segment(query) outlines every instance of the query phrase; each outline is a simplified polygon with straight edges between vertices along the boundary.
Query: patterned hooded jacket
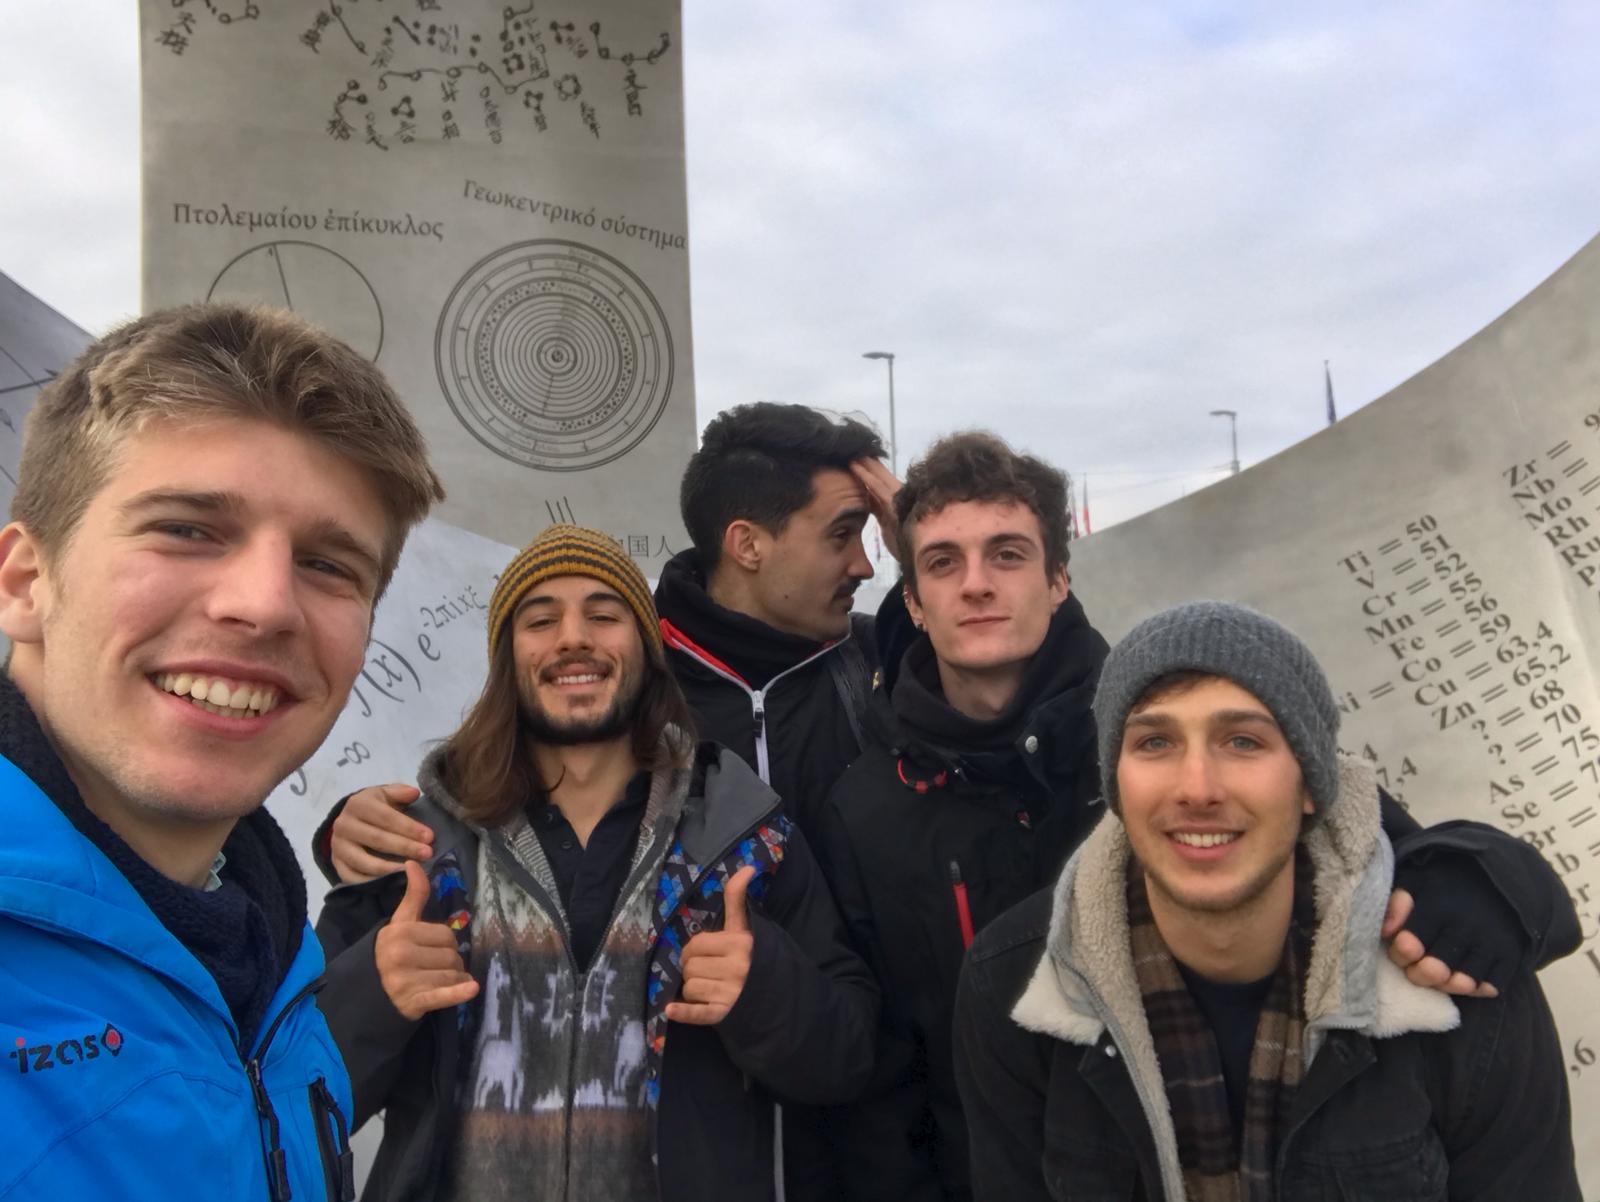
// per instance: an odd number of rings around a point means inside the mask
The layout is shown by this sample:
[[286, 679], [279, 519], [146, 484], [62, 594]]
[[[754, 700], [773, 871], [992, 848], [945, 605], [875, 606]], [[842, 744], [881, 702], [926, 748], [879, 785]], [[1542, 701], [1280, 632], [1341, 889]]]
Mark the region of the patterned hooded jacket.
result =
[[[774, 1195], [773, 1105], [780, 1100], [822, 1105], [851, 1099], [869, 1069], [878, 995], [867, 970], [847, 945], [831, 899], [803, 838], [782, 814], [779, 799], [740, 758], [714, 744], [700, 744], [687, 767], [669, 770], [682, 804], [655, 891], [654, 931], [646, 996], [640, 999], [659, 1193], [664, 1200], [715, 1195], [731, 1199], [768, 1199]], [[335, 887], [317, 924], [331, 963], [321, 1005], [352, 1073], [357, 1127], [378, 1110], [385, 1111], [383, 1142], [363, 1196], [367, 1200], [431, 1199], [436, 1195], [451, 1147], [465, 1040], [462, 1013], [441, 1010], [412, 1023], [394, 1009], [377, 978], [372, 942], [405, 891], [399, 873], [361, 884]], [[663, 1010], [678, 995], [681, 949], [698, 930], [720, 928], [725, 881], [746, 864], [758, 870], [750, 891], [753, 960], [741, 999], [717, 1027], [669, 1024]], [[429, 757], [418, 777], [425, 794], [407, 812], [433, 829], [435, 855], [423, 865], [434, 888], [426, 919], [450, 923], [469, 964], [480, 831], [456, 816]], [[568, 1187], [579, 1198], [581, 1181]]]

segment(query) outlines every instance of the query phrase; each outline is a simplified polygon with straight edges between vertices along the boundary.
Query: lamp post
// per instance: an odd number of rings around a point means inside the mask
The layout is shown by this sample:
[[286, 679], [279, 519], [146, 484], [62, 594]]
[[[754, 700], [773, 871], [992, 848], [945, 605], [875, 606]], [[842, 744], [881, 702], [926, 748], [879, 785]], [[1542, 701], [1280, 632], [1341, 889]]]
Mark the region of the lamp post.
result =
[[888, 390], [890, 435], [891, 473], [898, 478], [894, 385], [894, 364], [895, 356], [893, 352], [874, 351], [865, 353], [861, 356], [866, 359], [886, 361], [888, 370]]
[[1228, 418], [1230, 422], [1232, 457], [1230, 462], [1231, 474], [1237, 475], [1240, 470], [1237, 441], [1237, 412], [1226, 408], [1209, 411], [1211, 416]]

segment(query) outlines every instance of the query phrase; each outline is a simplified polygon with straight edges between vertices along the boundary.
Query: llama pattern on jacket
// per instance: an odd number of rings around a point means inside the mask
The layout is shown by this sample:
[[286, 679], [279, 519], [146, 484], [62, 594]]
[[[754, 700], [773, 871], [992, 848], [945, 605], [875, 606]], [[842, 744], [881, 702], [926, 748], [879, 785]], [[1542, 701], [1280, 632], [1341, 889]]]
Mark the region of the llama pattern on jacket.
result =
[[576, 1188], [593, 1188], [567, 1176], [571, 1140], [581, 1140], [617, 1166], [625, 1190], [649, 1178], [649, 1106], [644, 1031], [646, 985], [654, 940], [652, 901], [670, 827], [645, 825], [604, 938], [587, 969], [580, 971], [571, 954], [568, 923], [544, 849], [523, 817], [486, 835], [477, 852], [478, 891], [469, 969], [482, 985], [478, 1030], [467, 1032], [468, 1053], [460, 1086], [463, 1109], [454, 1173], [456, 1196], [479, 1198], [499, 1180], [527, 1176], [518, 1166], [544, 1164], [545, 1190], [534, 1195], [558, 1197]]

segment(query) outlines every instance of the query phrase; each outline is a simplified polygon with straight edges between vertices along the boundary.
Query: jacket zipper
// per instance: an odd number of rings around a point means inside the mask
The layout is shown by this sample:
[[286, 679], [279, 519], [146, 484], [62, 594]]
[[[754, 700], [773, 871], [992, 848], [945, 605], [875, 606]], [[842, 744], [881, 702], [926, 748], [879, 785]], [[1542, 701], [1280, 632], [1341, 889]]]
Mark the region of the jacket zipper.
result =
[[964, 949], [970, 949], [974, 938], [974, 931], [967, 889], [963, 879], [958, 861], [952, 859], [949, 864], [949, 871], [961, 937]]
[[[324, 982], [319, 978], [310, 982], [296, 993], [278, 1012], [257, 1045], [254, 1055], [247, 1057], [241, 1048], [239, 1053], [259, 1116], [266, 1124], [268, 1145], [265, 1156], [271, 1202], [291, 1202], [292, 1192], [288, 1174], [287, 1156], [281, 1144], [281, 1125], [263, 1081], [262, 1066], [275, 1035], [284, 1021], [301, 1001], [321, 988]], [[342, 1174], [348, 1172], [351, 1190], [347, 1197], [353, 1199], [353, 1157], [346, 1139], [344, 1152], [340, 1162]], [[345, 1119], [329, 1091], [327, 1102], [340, 1127], [342, 1133], [345, 1129]]]
[[288, 1178], [286, 1154], [281, 1145], [280, 1123], [262, 1079], [262, 1062], [281, 1024], [298, 1003], [315, 989], [320, 982], [313, 981], [299, 991], [276, 1015], [258, 1045], [254, 1055], [247, 1057], [241, 1048], [239, 1053], [259, 1116], [267, 1124], [268, 1146], [266, 1157], [269, 1189], [273, 1202], [290, 1202], [292, 1192]]
[[[312, 1113], [327, 1186], [327, 1196], [330, 1202], [355, 1202], [354, 1162], [346, 1121], [323, 1077], [319, 1077], [311, 1084]], [[328, 1128], [330, 1118], [334, 1129]]]
[[770, 768], [765, 719], [765, 698], [780, 680], [806, 666], [838, 647], [848, 638], [854, 637], [852, 633], [823, 647], [808, 657], [770, 678], [762, 689], [753, 689], [745, 680], [718, 664], [710, 662], [697, 653], [695, 649], [676, 641], [669, 641], [669, 645], [689, 656], [706, 669], [746, 691], [751, 700], [753, 719], [755, 723], [756, 769], [761, 780], [770, 785]]
[[573, 996], [569, 1005], [569, 1026], [568, 1039], [569, 1049], [564, 1106], [565, 1113], [563, 1149], [562, 1197], [567, 1199], [572, 1197], [572, 1134], [574, 1103], [575, 1072], [581, 1023], [580, 1012], [580, 1001], [586, 990], [586, 972], [575, 975]]
[[752, 713], [755, 724], [755, 739], [758, 775], [763, 782], [770, 784], [770, 771], [769, 756], [766, 733], [764, 702], [764, 690], [751, 690]]

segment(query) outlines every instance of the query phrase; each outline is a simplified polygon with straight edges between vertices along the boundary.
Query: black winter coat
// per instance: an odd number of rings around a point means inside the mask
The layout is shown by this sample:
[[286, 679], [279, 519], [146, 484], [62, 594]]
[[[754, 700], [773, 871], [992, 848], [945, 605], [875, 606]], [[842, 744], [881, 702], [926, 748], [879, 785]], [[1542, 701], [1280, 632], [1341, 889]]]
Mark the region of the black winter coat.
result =
[[[786, 812], [815, 845], [821, 808], [828, 791], [863, 746], [862, 721], [875, 669], [874, 620], [864, 615], [852, 615], [850, 633], [837, 643], [823, 645], [775, 629], [747, 615], [731, 611], [711, 600], [697, 555], [692, 549], [676, 555], [664, 568], [655, 596], [670, 669], [690, 704], [700, 738], [716, 741], [743, 757], [781, 797]], [[840, 1191], [824, 1117], [810, 1108], [787, 1105], [784, 1112], [784, 1161], [787, 1202], [834, 1202]], [[897, 611], [898, 624], [910, 628], [902, 604]]]
[[[812, 1104], [840, 1102], [857, 1093], [869, 1067], [877, 997], [870, 975], [846, 942], [834, 906], [802, 834], [792, 831], [781, 864], [761, 900], [749, 903], [754, 949], [745, 991], [723, 1022], [712, 1028], [671, 1023], [663, 1053], [655, 1137], [661, 1202], [697, 1202], [706, 1197], [733, 1202], [767, 1202], [775, 1196], [773, 1103], [786, 1099]], [[462, 1054], [455, 1010], [435, 1012], [414, 1023], [397, 1012], [381, 986], [374, 962], [374, 940], [405, 892], [405, 877], [397, 873], [361, 884], [340, 886], [329, 894], [316, 928], [330, 961], [320, 1005], [351, 1073], [357, 1126], [382, 1109], [385, 1136], [362, 1198], [374, 1202], [429, 1202], [437, 1196], [454, 1128]], [[778, 800], [726, 752], [705, 744], [678, 831], [694, 862], [711, 867], [778, 810]], [[407, 811], [435, 829], [435, 858], [456, 849], [470, 900], [477, 855], [477, 835], [423, 798]], [[708, 764], [721, 789], [705, 786]]]
[[745, 759], [780, 796], [789, 815], [815, 843], [817, 815], [830, 788], [861, 749], [860, 715], [864, 710], [875, 665], [874, 620], [866, 615], [852, 615], [850, 635], [833, 644], [817, 644], [776, 630], [755, 619], [725, 609], [711, 600], [694, 551], [677, 554], [663, 569], [656, 597], [670, 667], [694, 714], [699, 738], [721, 743]]
[[[1055, 880], [1069, 856], [1103, 814], [1091, 701], [1106, 648], [1073, 594], [1061, 605], [1010, 709], [991, 723], [974, 722], [951, 710], [940, 694], [932, 648], [925, 636], [911, 643], [898, 662], [890, 704], [875, 693], [867, 749], [834, 788], [816, 845], [853, 941], [878, 978], [883, 995], [878, 1061], [863, 1098], [834, 1118], [844, 1195], [859, 1202], [961, 1202], [972, 1197], [967, 1128], [956, 1084], [950, 1032], [965, 945], [955, 887], [959, 876], [974, 933]], [[1420, 900], [1408, 925], [1434, 947], [1432, 932], [1447, 931], [1437, 946], [1476, 944], [1493, 961], [1530, 968], [1571, 952], [1580, 940], [1576, 917], [1562, 882], [1532, 847], [1481, 824], [1451, 822], [1423, 830], [1400, 806], [1381, 794], [1384, 831], [1395, 844], [1399, 874]]]
[[[1579, 1202], [1561, 1047], [1543, 993], [1525, 969], [1499, 1000], [1457, 1000], [1461, 1027], [1444, 1034], [1414, 1033], [1379, 1039], [1357, 1030], [1332, 1029], [1297, 1092], [1289, 1133], [1278, 1155], [1276, 1202], [1506, 1202]], [[962, 979], [955, 1034], [981, 1202], [1053, 1202], [1116, 1198], [1130, 1202], [1163, 1202], [1158, 1153], [1125, 1060], [1108, 1034], [1091, 1044], [1069, 1042], [1019, 1027], [1011, 1013], [1044, 956], [1054, 900], [1047, 889], [1001, 918], [975, 944]]]
[[834, 1120], [846, 1197], [910, 1202], [968, 1196], [966, 1131], [956, 1090], [949, 1035], [965, 943], [956, 886], [961, 884], [974, 932], [1052, 880], [1101, 811], [1091, 703], [1106, 643], [1090, 626], [1076, 597], [1068, 595], [1009, 712], [990, 723], [972, 722], [942, 700], [931, 645], [925, 637], [911, 644], [899, 666], [891, 700], [876, 693], [868, 748], [839, 781], [830, 796], [817, 848], [853, 940], [878, 977], [884, 999], [878, 1060], [866, 1095]]

